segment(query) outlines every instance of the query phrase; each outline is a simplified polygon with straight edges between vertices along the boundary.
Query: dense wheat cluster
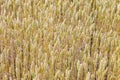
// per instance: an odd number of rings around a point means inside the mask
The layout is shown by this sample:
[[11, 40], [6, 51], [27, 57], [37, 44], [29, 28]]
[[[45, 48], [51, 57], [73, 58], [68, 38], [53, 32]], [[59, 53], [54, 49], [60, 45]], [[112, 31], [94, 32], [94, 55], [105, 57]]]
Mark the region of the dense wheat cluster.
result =
[[120, 0], [0, 0], [0, 80], [120, 80]]

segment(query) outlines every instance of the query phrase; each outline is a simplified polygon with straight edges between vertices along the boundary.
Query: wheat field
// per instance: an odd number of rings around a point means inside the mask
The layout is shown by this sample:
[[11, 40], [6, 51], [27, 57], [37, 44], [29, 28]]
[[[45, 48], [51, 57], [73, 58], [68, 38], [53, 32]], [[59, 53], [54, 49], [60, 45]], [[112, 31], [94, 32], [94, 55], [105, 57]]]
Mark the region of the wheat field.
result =
[[120, 0], [0, 0], [0, 80], [120, 80]]

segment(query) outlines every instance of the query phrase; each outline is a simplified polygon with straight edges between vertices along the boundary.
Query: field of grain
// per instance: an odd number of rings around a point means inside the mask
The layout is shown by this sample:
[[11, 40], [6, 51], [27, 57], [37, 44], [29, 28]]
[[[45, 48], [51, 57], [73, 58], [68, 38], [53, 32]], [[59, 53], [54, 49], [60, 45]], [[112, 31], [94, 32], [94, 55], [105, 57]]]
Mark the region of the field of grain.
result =
[[120, 0], [0, 0], [0, 80], [120, 80]]

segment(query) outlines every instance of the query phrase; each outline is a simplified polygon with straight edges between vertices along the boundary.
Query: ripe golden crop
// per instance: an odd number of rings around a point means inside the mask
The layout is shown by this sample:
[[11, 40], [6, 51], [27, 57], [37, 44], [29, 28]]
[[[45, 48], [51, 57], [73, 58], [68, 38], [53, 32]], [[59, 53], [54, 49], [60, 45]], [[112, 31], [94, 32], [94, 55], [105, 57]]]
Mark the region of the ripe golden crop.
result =
[[0, 0], [0, 80], [120, 80], [120, 0]]

